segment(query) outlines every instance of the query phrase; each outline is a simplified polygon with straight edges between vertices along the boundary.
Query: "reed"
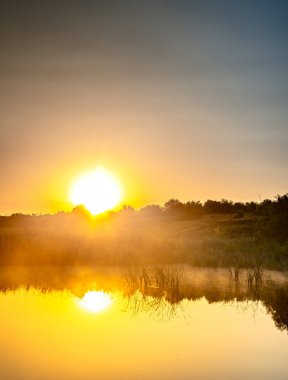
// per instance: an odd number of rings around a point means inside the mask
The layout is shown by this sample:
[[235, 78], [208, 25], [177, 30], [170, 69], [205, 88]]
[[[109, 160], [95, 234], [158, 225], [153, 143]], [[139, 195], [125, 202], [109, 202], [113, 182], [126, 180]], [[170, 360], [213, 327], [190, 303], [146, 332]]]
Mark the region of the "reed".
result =
[[140, 265], [138, 266], [129, 267], [126, 277], [126, 281], [128, 293], [132, 294], [138, 291], [144, 296], [163, 297], [170, 302], [176, 302], [179, 298], [182, 275], [182, 270], [173, 265], [150, 266]]

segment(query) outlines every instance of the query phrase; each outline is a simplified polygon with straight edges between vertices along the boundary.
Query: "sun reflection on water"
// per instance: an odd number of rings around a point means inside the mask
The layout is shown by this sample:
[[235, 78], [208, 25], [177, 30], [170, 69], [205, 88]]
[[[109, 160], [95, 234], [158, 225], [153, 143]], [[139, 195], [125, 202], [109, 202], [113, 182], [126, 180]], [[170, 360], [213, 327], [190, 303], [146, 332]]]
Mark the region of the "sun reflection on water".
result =
[[88, 291], [78, 302], [79, 305], [84, 309], [90, 312], [97, 313], [101, 312], [108, 309], [111, 305], [113, 301], [110, 295], [109, 294], [102, 291]]

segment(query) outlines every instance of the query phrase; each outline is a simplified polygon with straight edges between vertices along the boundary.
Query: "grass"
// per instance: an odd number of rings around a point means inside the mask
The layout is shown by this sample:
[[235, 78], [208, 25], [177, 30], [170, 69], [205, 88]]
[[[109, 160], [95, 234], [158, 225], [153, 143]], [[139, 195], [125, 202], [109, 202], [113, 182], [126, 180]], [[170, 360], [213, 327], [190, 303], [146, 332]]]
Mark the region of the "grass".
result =
[[288, 270], [288, 243], [272, 240], [259, 239], [257, 232], [258, 219], [254, 216], [235, 219], [233, 215], [224, 215], [208, 215], [196, 220], [182, 221], [171, 218], [166, 219], [134, 216], [124, 219], [104, 220], [93, 226], [87, 225], [87, 220], [82, 223], [65, 225], [65, 223], [46, 225], [26, 225], [6, 228], [0, 227], [0, 266], [17, 265], [29, 266], [34, 265], [79, 266], [83, 265], [92, 266], [107, 266], [111, 265], [130, 266], [140, 262], [146, 265], [168, 265], [185, 263], [191, 265], [201, 267], [233, 267], [237, 268], [254, 267], [256, 263], [266, 268], [284, 270]]
[[178, 267], [169, 265], [155, 266], [149, 266], [142, 265], [138, 266], [133, 266], [128, 268], [126, 279], [128, 294], [139, 292], [143, 295], [147, 295], [157, 297], [163, 297], [171, 303], [178, 301], [180, 290], [180, 284], [182, 276], [182, 270]]

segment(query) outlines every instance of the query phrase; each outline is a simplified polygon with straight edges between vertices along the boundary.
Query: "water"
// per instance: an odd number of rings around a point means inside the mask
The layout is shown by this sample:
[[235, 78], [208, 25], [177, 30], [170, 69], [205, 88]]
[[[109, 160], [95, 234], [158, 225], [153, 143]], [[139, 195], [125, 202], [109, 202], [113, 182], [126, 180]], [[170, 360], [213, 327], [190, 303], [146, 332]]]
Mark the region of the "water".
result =
[[283, 296], [283, 287], [279, 288], [274, 286], [261, 292], [259, 297], [243, 297], [243, 291], [236, 289], [231, 293], [231, 288], [199, 297], [199, 286], [195, 297], [194, 288], [187, 288], [177, 301], [170, 303], [163, 297], [144, 295], [137, 291], [127, 296], [122, 290], [110, 292], [88, 289], [80, 295], [68, 290], [52, 290], [44, 292], [36, 288], [7, 290], [0, 293], [0, 378], [7, 380], [59, 379], [63, 380], [128, 379], [288, 379], [288, 364], [287, 305]]

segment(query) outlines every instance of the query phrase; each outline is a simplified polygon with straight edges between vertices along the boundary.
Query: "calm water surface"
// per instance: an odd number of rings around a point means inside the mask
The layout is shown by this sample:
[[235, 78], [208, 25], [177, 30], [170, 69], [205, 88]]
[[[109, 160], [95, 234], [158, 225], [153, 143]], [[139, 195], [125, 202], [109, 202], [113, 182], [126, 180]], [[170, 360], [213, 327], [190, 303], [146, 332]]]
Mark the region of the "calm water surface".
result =
[[263, 302], [258, 300], [250, 301], [209, 302], [203, 297], [194, 301], [183, 298], [179, 303], [172, 305], [165, 301], [143, 296], [136, 293], [132, 298], [128, 299], [119, 293], [92, 292], [78, 298], [69, 291], [57, 291], [43, 292], [31, 288], [30, 290], [20, 289], [0, 293], [0, 311], [1, 315], [0, 334], [0, 378], [5, 380], [76, 379], [220, 379], [288, 379], [288, 341], [287, 330], [278, 328]]

